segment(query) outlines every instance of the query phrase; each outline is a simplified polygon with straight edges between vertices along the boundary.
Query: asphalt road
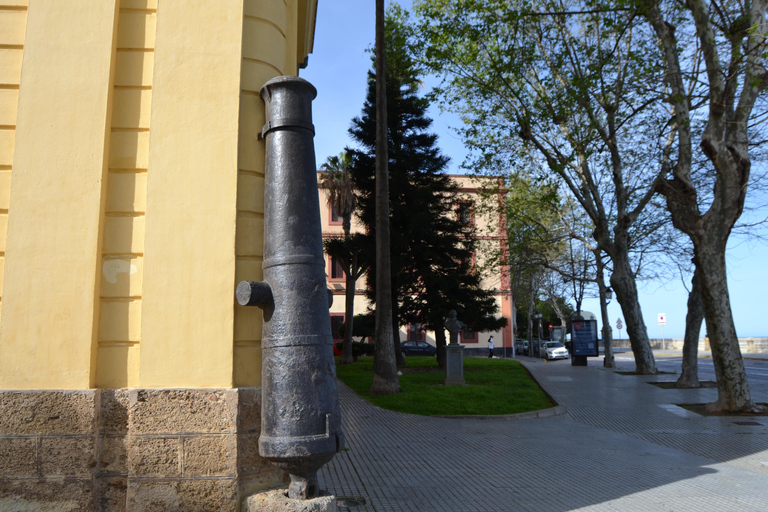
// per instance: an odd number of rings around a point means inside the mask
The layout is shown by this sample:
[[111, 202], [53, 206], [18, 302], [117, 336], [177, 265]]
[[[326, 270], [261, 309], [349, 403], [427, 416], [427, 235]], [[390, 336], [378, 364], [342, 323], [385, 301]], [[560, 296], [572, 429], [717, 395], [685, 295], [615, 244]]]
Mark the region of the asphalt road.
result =
[[[754, 392], [759, 392], [768, 395], [768, 360], [757, 360], [745, 359], [744, 363], [750, 388]], [[656, 361], [657, 367], [660, 371], [681, 373], [682, 355], [678, 353], [658, 351], [654, 353]], [[715, 373], [711, 357], [701, 357], [698, 359], [699, 375], [699, 379], [703, 381], [715, 381]], [[631, 352], [621, 352], [614, 355], [617, 364], [624, 363], [634, 364], [634, 359]]]

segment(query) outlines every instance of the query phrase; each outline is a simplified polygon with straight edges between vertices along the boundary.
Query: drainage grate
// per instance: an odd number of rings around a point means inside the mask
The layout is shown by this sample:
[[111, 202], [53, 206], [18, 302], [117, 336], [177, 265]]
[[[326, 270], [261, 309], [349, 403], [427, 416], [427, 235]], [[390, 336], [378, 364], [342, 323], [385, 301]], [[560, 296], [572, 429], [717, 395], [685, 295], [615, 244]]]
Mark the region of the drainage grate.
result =
[[757, 422], [751, 421], [742, 421], [738, 422], [734, 422], [735, 425], [746, 426], [762, 426], [762, 424]]

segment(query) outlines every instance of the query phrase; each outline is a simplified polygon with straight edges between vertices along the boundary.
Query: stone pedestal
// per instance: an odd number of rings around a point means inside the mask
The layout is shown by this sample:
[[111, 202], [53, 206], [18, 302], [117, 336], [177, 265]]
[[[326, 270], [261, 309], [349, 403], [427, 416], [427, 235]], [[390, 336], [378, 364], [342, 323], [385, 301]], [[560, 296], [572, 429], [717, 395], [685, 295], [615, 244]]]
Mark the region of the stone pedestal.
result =
[[457, 344], [448, 344], [445, 349], [446, 352], [445, 385], [466, 385], [463, 375], [463, 354], [464, 346]]
[[305, 500], [298, 500], [287, 498], [287, 490], [283, 489], [279, 489], [249, 496], [243, 503], [242, 508], [242, 512], [335, 512], [338, 510], [335, 496], [331, 495], [323, 495], [316, 498]]

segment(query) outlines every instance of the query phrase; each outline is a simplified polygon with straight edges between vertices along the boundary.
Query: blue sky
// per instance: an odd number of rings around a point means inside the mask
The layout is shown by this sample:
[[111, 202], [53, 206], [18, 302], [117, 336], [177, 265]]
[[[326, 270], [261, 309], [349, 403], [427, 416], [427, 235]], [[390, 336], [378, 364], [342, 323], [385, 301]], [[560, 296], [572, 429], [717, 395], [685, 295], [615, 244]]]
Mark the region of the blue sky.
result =
[[[313, 120], [316, 128], [315, 147], [318, 168], [329, 156], [336, 155], [352, 142], [347, 133], [352, 119], [360, 114], [366, 95], [366, 74], [371, 66], [370, 54], [366, 51], [374, 42], [375, 1], [371, 0], [319, 0], [314, 50], [309, 59], [309, 66], [299, 73], [319, 90], [313, 106]], [[739, 337], [768, 336], [768, 328], [765, 321], [768, 317], [768, 246], [763, 243], [740, 240], [732, 238], [728, 248], [727, 261], [732, 308]], [[641, 304], [649, 336], [661, 339], [662, 329], [657, 320], [658, 313], [666, 313], [667, 320], [663, 333], [665, 338], [682, 338], [684, 332], [687, 292], [679, 280], [667, 283], [652, 282], [639, 284]], [[432, 107], [430, 114], [434, 121], [433, 130], [439, 137], [438, 143], [443, 153], [451, 158], [448, 173], [461, 173], [460, 165], [466, 154], [460, 139], [450, 128], [459, 126], [460, 121], [454, 116], [440, 113], [438, 107]], [[609, 314], [615, 337], [619, 335], [615, 325], [618, 318], [625, 319], [615, 298], [609, 306]], [[599, 308], [597, 300], [586, 300], [582, 309], [599, 314]], [[408, 10], [411, 6], [411, 0], [398, 2]], [[626, 329], [620, 333], [626, 339]]]

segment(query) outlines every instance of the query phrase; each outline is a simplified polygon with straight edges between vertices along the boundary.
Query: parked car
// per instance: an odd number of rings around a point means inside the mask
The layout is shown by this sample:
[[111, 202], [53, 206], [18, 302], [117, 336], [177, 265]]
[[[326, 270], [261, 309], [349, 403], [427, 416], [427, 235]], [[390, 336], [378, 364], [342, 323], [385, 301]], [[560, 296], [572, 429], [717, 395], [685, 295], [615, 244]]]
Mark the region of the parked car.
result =
[[435, 347], [425, 341], [415, 340], [410, 340], [401, 343], [401, 351], [404, 356], [435, 356], [437, 351]]
[[548, 360], [555, 359], [567, 359], [569, 356], [569, 352], [562, 343], [549, 341], [550, 342], [542, 342], [540, 352], [540, 356]]
[[519, 340], [519, 339], [515, 341], [515, 349], [516, 353], [520, 354], [527, 353], [529, 346], [529, 345], [528, 341], [524, 340]]

